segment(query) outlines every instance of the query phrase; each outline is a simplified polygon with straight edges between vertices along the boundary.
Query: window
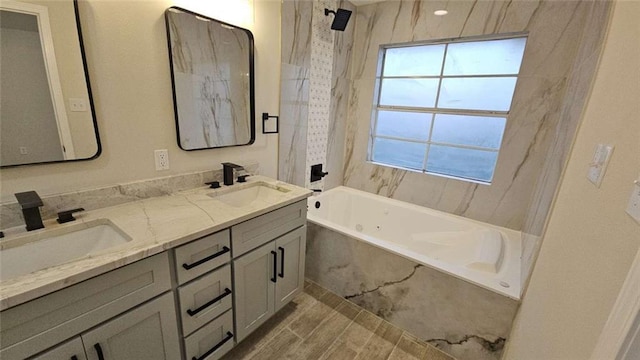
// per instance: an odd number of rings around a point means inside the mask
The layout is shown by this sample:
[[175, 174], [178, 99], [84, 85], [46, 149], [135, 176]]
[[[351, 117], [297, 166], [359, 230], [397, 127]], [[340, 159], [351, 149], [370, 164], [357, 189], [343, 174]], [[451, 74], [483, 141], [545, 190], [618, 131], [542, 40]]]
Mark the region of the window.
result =
[[381, 49], [374, 100], [374, 110], [369, 148], [368, 160], [374, 163], [490, 184], [492, 180], [526, 42], [526, 37], [507, 38], [470, 41], [466, 40], [415, 45], [389, 46]]

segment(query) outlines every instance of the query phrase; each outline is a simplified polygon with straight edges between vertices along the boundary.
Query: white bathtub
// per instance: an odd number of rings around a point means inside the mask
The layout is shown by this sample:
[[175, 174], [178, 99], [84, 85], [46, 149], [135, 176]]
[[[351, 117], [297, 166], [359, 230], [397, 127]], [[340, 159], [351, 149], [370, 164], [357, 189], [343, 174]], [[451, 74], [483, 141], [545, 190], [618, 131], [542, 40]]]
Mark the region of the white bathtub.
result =
[[384, 249], [401, 256], [517, 300], [520, 298], [520, 268], [521, 236], [520, 232], [480, 222], [341, 186], [308, 199], [308, 221]]

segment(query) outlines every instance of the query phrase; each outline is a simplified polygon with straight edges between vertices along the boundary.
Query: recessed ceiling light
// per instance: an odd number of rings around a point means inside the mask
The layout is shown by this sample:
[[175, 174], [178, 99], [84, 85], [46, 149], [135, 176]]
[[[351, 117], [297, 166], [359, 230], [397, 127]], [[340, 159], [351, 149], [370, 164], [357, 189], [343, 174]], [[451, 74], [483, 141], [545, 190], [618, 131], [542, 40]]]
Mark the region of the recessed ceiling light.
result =
[[448, 14], [448, 11], [446, 10], [436, 10], [435, 12], [434, 10], [434, 15], [439, 16], [443, 16]]

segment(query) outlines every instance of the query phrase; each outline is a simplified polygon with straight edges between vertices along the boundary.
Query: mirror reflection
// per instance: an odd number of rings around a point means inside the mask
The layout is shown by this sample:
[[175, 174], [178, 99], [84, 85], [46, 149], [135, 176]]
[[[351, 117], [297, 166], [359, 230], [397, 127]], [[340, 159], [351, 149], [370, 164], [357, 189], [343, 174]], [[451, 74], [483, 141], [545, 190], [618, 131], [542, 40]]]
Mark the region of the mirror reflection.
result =
[[0, 118], [0, 163], [2, 167], [30, 164], [90, 159], [99, 156], [100, 147], [80, 41], [79, 29], [76, 23], [76, 3], [72, 0], [50, 1], [23, 0], [18, 1], [3, 0], [0, 4]]
[[252, 144], [255, 138], [255, 129], [253, 75], [253, 37], [250, 31], [237, 27], [173, 6], [165, 12], [168, 37], [178, 140], [179, 147], [185, 150], [193, 150]]

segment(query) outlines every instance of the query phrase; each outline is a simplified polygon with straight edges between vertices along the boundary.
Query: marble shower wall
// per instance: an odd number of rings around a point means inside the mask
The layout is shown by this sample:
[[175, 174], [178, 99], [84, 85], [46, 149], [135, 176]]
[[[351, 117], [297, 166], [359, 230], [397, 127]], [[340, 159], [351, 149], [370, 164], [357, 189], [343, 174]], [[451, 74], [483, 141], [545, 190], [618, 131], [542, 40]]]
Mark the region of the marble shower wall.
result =
[[[353, 83], [350, 90], [345, 159], [344, 185], [505, 227], [521, 231], [540, 174], [562, 118], [563, 103], [589, 12], [592, 6], [590, 1], [387, 1], [358, 8], [351, 69]], [[506, 33], [528, 32], [528, 42], [493, 182], [490, 186], [374, 165], [366, 161], [374, 86], [379, 47], [384, 44]], [[432, 12], [445, 7], [450, 13], [440, 18]]]
[[[344, 33], [330, 30], [333, 17], [324, 15], [324, 8], [334, 9], [338, 7], [354, 10], [356, 8], [347, 1], [323, 0], [316, 1], [302, 0], [287, 1], [282, 2], [282, 49], [281, 56], [282, 66], [281, 79], [279, 179], [301, 186], [323, 189], [334, 187], [342, 184], [343, 176], [343, 160], [347, 107], [346, 99], [349, 88], [347, 76], [354, 25], [350, 24]], [[329, 175], [320, 181], [310, 184], [310, 165], [322, 163], [325, 171], [329, 171]]]
[[345, 31], [334, 31], [333, 64], [331, 90], [331, 97], [328, 136], [326, 147], [326, 171], [330, 173], [324, 179], [324, 188], [327, 190], [343, 184], [344, 170], [344, 156], [346, 136], [346, 128], [348, 109], [349, 90], [351, 86], [351, 75], [349, 71], [349, 66], [353, 47], [356, 7], [348, 1], [340, 0], [337, 7], [353, 11], [352, 16]]
[[527, 211], [523, 229], [523, 250], [521, 276], [521, 282], [525, 287], [541, 244], [542, 236], [551, 207], [579, 124], [581, 119], [596, 72], [598, 62], [604, 42], [613, 3], [609, 1], [590, 1], [591, 8], [584, 26], [584, 30], [569, 80], [560, 115], [561, 121], [558, 122], [552, 142], [548, 149], [544, 166], [540, 174], [531, 203]]
[[306, 267], [306, 276], [321, 285], [461, 360], [496, 360], [500, 358], [518, 306], [518, 302], [460, 279], [414, 262], [368, 244], [314, 224], [308, 224]]

